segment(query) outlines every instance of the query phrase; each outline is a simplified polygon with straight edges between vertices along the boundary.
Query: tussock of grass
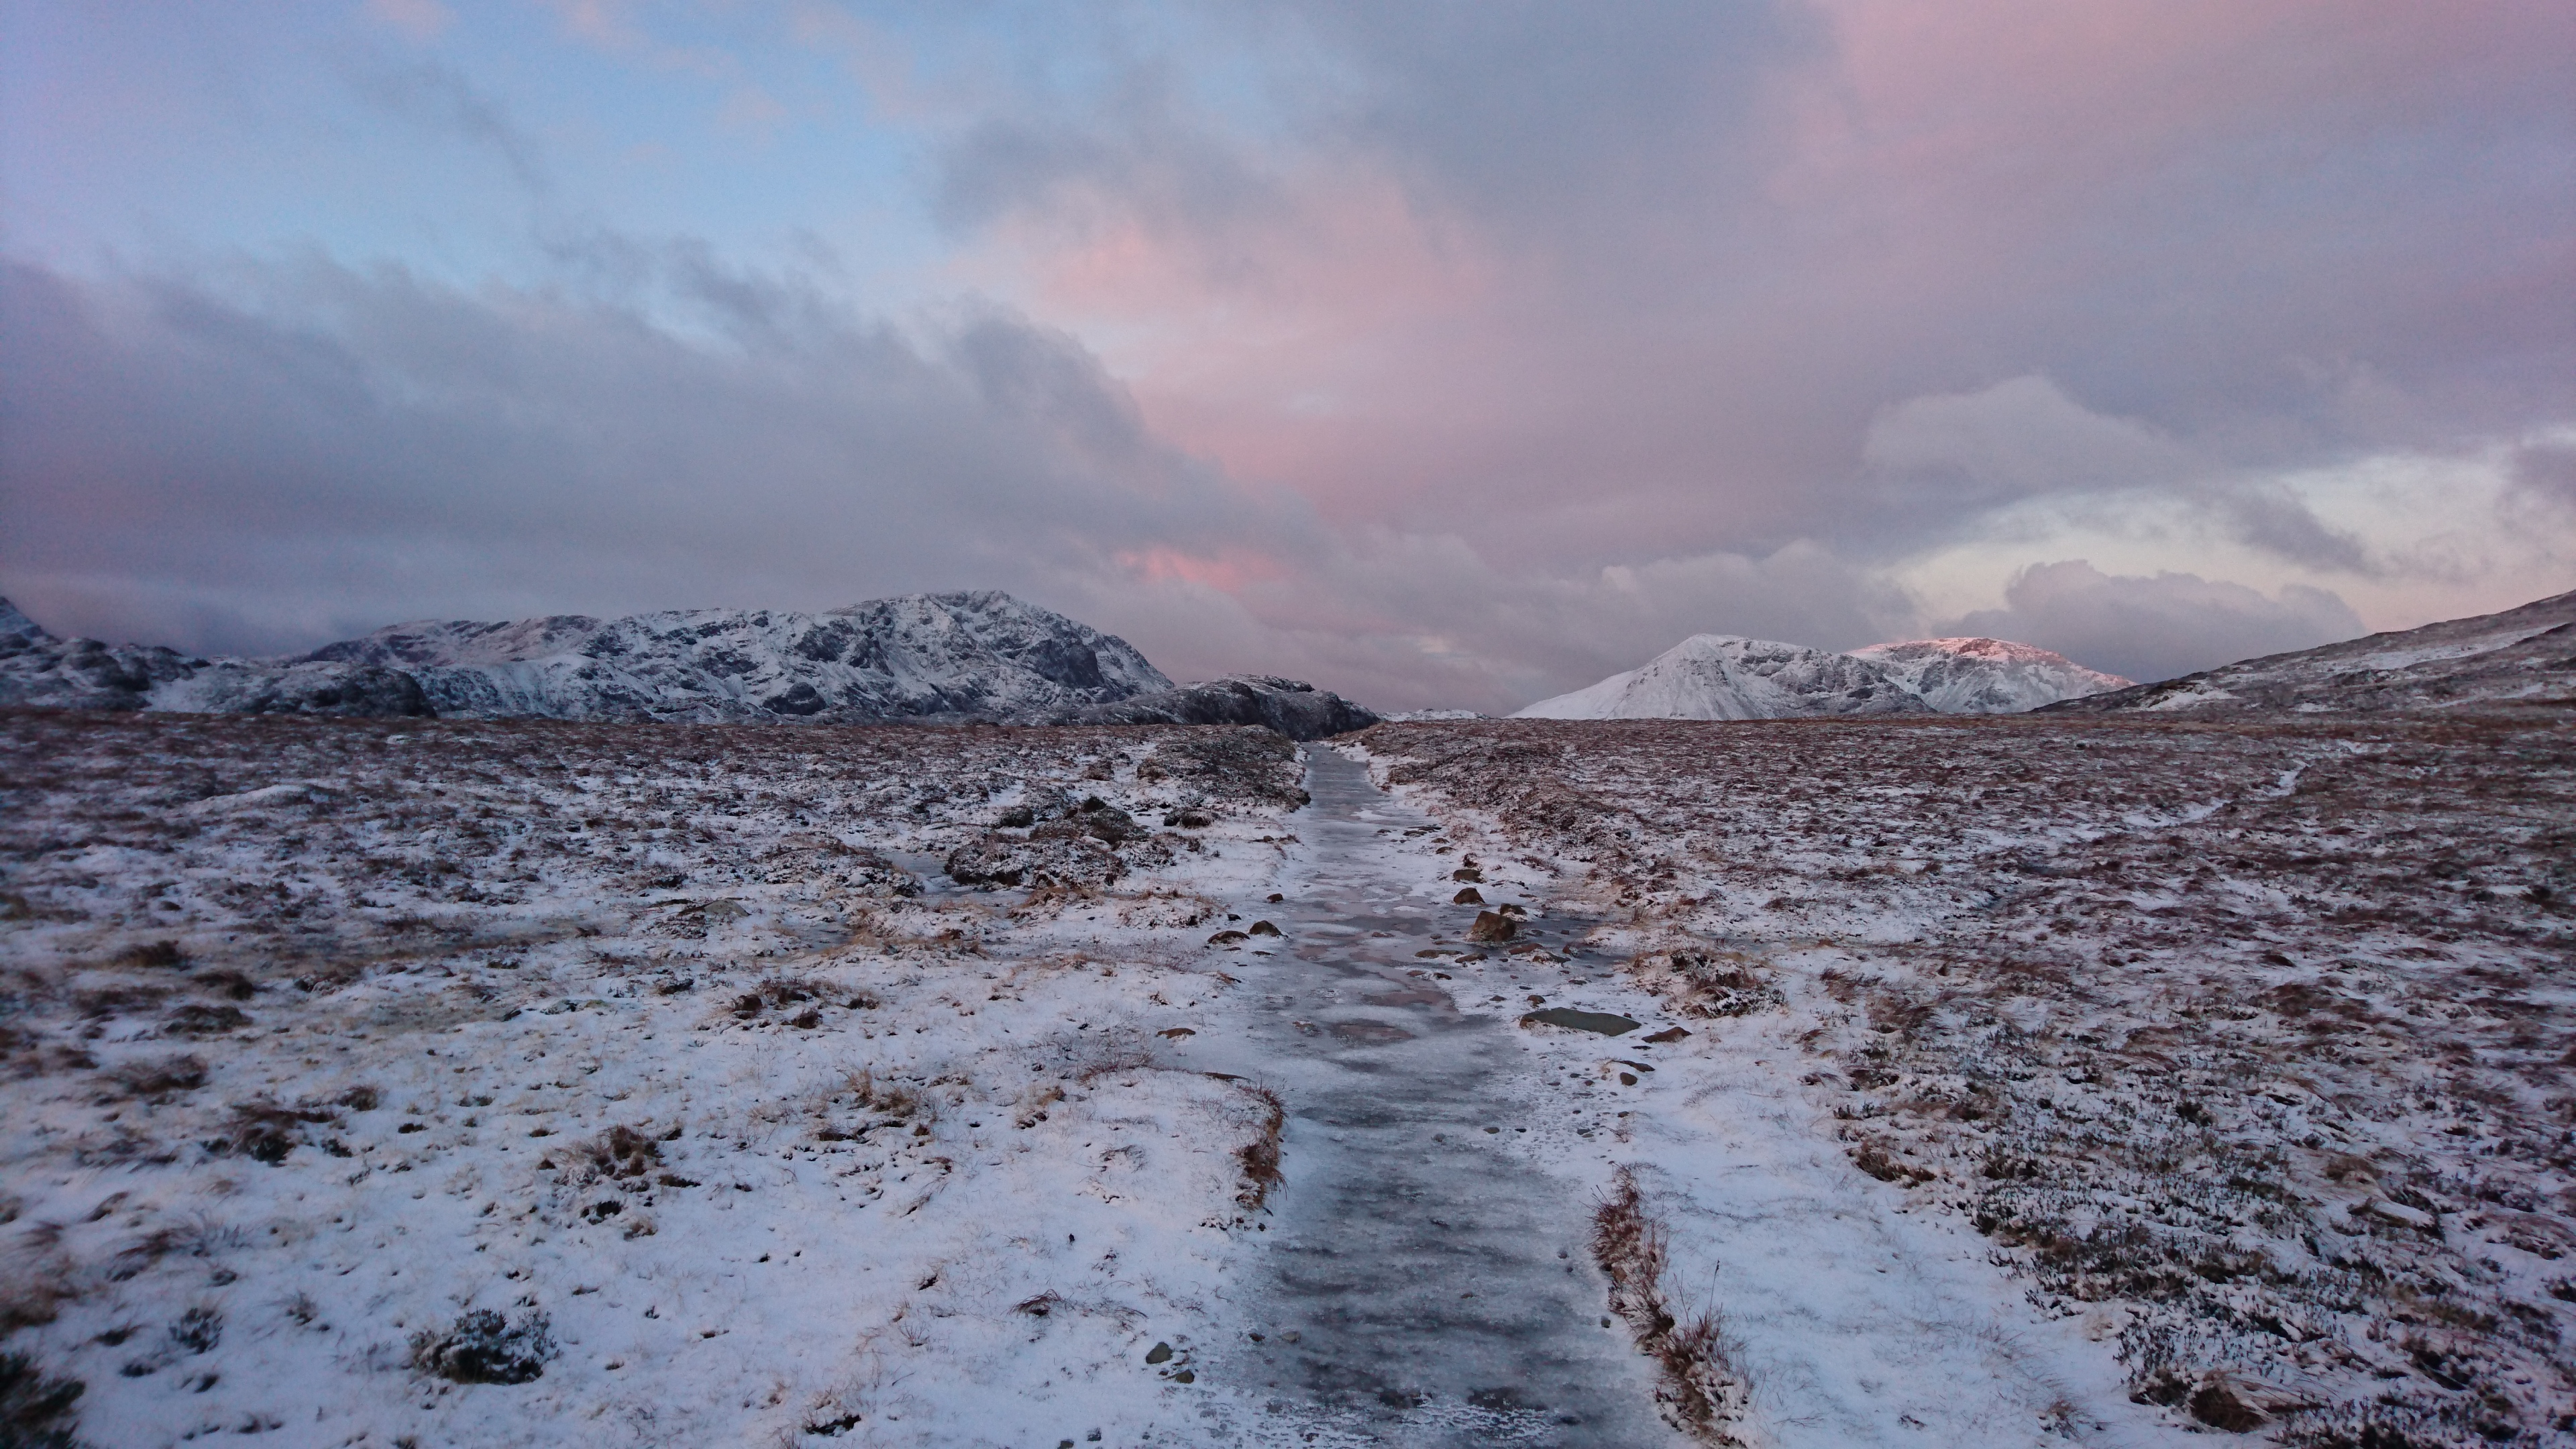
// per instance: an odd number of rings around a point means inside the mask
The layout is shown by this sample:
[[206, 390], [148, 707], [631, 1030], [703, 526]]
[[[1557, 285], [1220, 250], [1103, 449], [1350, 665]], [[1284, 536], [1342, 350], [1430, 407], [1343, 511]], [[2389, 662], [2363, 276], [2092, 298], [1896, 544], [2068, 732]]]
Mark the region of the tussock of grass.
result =
[[1647, 1209], [1632, 1171], [1623, 1167], [1614, 1174], [1612, 1190], [1595, 1211], [1591, 1251], [1610, 1282], [1609, 1307], [1628, 1324], [1638, 1346], [1657, 1362], [1661, 1384], [1657, 1398], [1675, 1425], [1711, 1446], [1739, 1446], [1745, 1442], [1734, 1430], [1747, 1413], [1750, 1383], [1737, 1362], [1741, 1349], [1724, 1330], [1722, 1317], [1713, 1306], [1682, 1321], [1673, 1311], [1666, 1288], [1669, 1265], [1667, 1230]]

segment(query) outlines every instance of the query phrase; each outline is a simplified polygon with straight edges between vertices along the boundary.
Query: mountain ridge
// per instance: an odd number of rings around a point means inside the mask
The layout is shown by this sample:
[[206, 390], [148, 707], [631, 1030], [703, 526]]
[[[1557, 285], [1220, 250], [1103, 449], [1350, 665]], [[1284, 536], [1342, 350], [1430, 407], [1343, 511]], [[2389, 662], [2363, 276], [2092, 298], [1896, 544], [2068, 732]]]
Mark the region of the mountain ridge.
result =
[[2239, 711], [2354, 712], [2390, 709], [2436, 709], [2478, 705], [2568, 706], [2576, 703], [2576, 590], [2508, 609], [2231, 663], [2171, 679], [2044, 706], [2051, 713], [2118, 713], [2225, 714]]
[[1669, 718], [1737, 720], [1928, 713], [1967, 714], [2019, 712], [2082, 691], [2120, 687], [2130, 682], [2080, 665], [2036, 646], [1979, 637], [1899, 641], [1841, 653], [1739, 635], [1694, 635], [1642, 665], [1581, 689], [1526, 705], [1514, 718]]

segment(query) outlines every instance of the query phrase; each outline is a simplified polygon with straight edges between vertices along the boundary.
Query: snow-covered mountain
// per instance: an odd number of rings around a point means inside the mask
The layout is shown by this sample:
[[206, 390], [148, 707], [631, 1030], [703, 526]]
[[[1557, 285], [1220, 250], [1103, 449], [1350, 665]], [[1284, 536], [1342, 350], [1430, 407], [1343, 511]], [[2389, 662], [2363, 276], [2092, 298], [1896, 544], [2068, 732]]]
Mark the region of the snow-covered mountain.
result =
[[2052, 705], [2052, 712], [2134, 712], [2220, 714], [2246, 710], [2344, 711], [2443, 708], [2473, 705], [2576, 706], [2576, 590], [2503, 611], [2228, 664], [2215, 669]]
[[998, 591], [905, 595], [819, 613], [728, 609], [659, 612], [607, 620], [562, 616], [497, 623], [431, 621], [398, 625], [317, 650], [298, 662], [362, 664], [399, 669], [415, 677], [438, 715], [749, 720], [783, 716], [853, 721], [934, 716], [1032, 717], [1171, 688], [1171, 682], [1127, 642]]
[[1526, 706], [1513, 717], [1568, 719], [1655, 718], [1745, 720], [1820, 716], [1925, 713], [1929, 707], [1880, 665], [1838, 653], [1732, 635], [1696, 634], [1644, 665], [1577, 691]]
[[907, 595], [814, 614], [764, 610], [673, 611], [606, 620], [569, 615], [499, 623], [432, 621], [398, 625], [291, 660], [204, 659], [163, 648], [58, 639], [0, 600], [0, 704], [212, 712], [741, 721], [789, 718], [853, 721], [950, 716], [1032, 720], [1172, 689], [1172, 683], [1126, 642], [1000, 592]]
[[1850, 651], [1851, 656], [1878, 665], [1937, 712], [1967, 714], [2016, 713], [2058, 701], [2126, 687], [2134, 681], [2084, 667], [2055, 652], [2016, 642], [1977, 637], [1931, 639], [1879, 644]]
[[1729, 635], [1705, 634], [1692, 637], [1647, 664], [1571, 693], [1526, 706], [1515, 717], [1574, 719], [1651, 718], [1736, 720], [1939, 712], [1956, 714], [2017, 712], [2073, 696], [2120, 688], [2130, 681], [2085, 668], [2053, 652], [2013, 642], [1982, 638], [1905, 641], [1840, 653]]

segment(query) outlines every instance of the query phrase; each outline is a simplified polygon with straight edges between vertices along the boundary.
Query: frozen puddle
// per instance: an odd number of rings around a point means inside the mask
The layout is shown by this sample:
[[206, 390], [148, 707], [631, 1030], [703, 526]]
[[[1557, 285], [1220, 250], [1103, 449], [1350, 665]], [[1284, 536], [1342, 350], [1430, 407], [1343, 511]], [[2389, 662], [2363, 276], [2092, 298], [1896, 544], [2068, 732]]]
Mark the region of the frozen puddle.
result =
[[[1239, 956], [1246, 1008], [1236, 1029], [1196, 1043], [1192, 1064], [1252, 1076], [1276, 1089], [1291, 1114], [1260, 1274], [1237, 1291], [1244, 1335], [1206, 1362], [1229, 1410], [1208, 1417], [1234, 1443], [1645, 1446], [1689, 1443], [1656, 1414], [1654, 1373], [1620, 1322], [1604, 1326], [1605, 1284], [1587, 1254], [1591, 1214], [1614, 1166], [1630, 1164], [1673, 1231], [1677, 1307], [1721, 1307], [1752, 1377], [1754, 1421], [1736, 1429], [1747, 1443], [1778, 1446], [2152, 1444], [2182, 1435], [2124, 1399], [2108, 1344], [2087, 1340], [2084, 1322], [2041, 1320], [1963, 1227], [1901, 1213], [1899, 1197], [1854, 1171], [1796, 1078], [1800, 1058], [1786, 1017], [1706, 1024], [1677, 1046], [1519, 1027], [1530, 1000], [1663, 1022], [1655, 1002], [1586, 957], [1535, 969], [1501, 957], [1474, 965], [1416, 956], [1438, 940], [1454, 947], [1473, 910], [1448, 904], [1447, 858], [1397, 846], [1400, 830], [1431, 824], [1371, 786], [1361, 764], [1316, 748], [1280, 905], [1258, 908], [1287, 932]], [[1591, 923], [1539, 917], [1532, 934], [1561, 954]], [[1610, 1057], [1653, 1059], [1642, 1085], [1608, 1087]]]

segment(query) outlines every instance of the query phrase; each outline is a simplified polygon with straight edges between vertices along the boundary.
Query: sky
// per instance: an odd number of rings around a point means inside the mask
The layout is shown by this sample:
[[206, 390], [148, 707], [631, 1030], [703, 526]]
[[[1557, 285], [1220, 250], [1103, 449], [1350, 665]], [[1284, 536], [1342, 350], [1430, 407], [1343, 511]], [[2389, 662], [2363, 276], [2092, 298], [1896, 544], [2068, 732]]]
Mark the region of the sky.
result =
[[1175, 678], [1254, 670], [1306, 678], [1377, 707], [1506, 710], [1633, 666], [1695, 632], [1739, 633], [1831, 648], [1958, 632], [2017, 638], [2141, 680], [2576, 589], [2576, 6], [2367, 0], [1590, 0], [828, 3], [824, 0], [379, 0], [157, 5], [0, 0], [0, 591], [56, 632], [238, 654], [294, 652], [400, 621], [725, 606], [819, 609], [910, 591], [999, 587], [1127, 638]]

